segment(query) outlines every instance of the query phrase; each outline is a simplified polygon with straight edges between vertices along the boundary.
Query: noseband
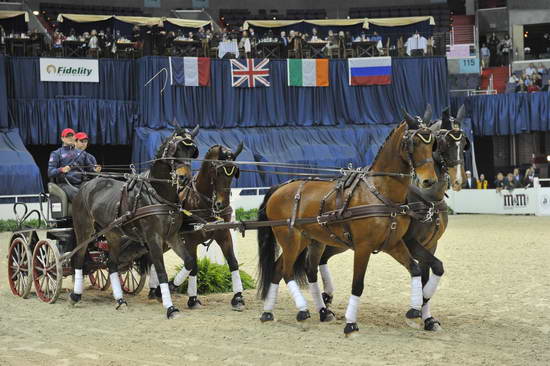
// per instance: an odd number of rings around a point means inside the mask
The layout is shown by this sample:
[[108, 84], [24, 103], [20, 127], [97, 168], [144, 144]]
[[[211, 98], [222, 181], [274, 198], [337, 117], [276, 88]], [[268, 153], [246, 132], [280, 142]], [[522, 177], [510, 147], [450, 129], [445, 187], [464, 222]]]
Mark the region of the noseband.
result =
[[461, 153], [455, 160], [451, 160], [445, 157], [446, 153], [450, 150], [451, 147], [448, 142], [448, 136], [452, 140], [456, 142], [462, 141], [463, 137], [466, 141], [466, 145], [462, 151], [468, 150], [469, 142], [463, 131], [459, 129], [459, 130], [454, 129], [452, 130], [440, 130], [436, 136], [437, 146], [436, 154], [435, 155], [438, 162], [443, 168], [445, 170], [456, 166], [460, 164], [463, 165], [464, 161], [463, 154]]

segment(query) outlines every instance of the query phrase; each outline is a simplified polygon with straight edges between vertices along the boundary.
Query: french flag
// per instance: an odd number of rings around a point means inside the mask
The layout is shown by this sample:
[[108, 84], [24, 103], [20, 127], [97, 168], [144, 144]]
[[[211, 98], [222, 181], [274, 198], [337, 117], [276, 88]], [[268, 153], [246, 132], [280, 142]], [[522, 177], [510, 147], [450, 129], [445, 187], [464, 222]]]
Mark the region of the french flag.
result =
[[186, 86], [206, 86], [210, 85], [210, 69], [211, 63], [210, 58], [204, 57], [170, 57], [169, 60], [171, 85]]
[[392, 66], [391, 57], [369, 57], [367, 58], [352, 58], [348, 59], [349, 77], [349, 86], [370, 85], [384, 85], [391, 84]]

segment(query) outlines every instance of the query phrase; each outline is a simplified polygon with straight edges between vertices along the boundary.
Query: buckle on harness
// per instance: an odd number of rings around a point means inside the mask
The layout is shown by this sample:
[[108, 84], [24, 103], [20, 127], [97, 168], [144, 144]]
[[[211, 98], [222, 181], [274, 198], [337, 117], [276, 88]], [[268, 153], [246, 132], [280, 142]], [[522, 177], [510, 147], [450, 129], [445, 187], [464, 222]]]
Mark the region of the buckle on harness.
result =
[[435, 213], [435, 205], [433, 202], [429, 202], [431, 203], [431, 207], [429, 207], [425, 217], [421, 222], [425, 223], [430, 222], [431, 222], [433, 217]]
[[410, 206], [407, 205], [403, 205], [402, 208], [402, 212], [401, 210], [400, 214], [405, 215], [410, 211]]
[[322, 216], [320, 215], [315, 219], [317, 219], [317, 223], [322, 226], [326, 226], [327, 224], [327, 222], [326, 221], [322, 222], [324, 221], [321, 221]]
[[393, 221], [395, 222], [392, 222], [390, 226], [390, 230], [396, 230], [397, 226], [397, 222]]

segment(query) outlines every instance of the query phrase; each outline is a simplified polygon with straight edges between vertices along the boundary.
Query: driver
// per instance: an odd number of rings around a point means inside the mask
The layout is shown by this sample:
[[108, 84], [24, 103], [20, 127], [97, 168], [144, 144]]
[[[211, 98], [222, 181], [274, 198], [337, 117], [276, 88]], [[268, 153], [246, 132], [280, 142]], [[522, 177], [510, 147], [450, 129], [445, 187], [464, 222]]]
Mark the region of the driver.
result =
[[66, 194], [71, 202], [78, 192], [81, 182], [82, 184], [83, 176], [77, 167], [85, 165], [82, 152], [84, 151], [75, 148], [75, 133], [73, 129], [67, 128], [62, 131], [61, 136], [62, 146], [50, 154], [50, 158], [48, 164], [48, 177], [53, 179]]
[[79, 132], [75, 134], [75, 147], [80, 150], [82, 150], [82, 157], [81, 161], [85, 167], [85, 170], [90, 171], [94, 171], [97, 173], [101, 172], [101, 166], [97, 164], [96, 158], [91, 154], [86, 151], [88, 144], [88, 135], [84, 132]]

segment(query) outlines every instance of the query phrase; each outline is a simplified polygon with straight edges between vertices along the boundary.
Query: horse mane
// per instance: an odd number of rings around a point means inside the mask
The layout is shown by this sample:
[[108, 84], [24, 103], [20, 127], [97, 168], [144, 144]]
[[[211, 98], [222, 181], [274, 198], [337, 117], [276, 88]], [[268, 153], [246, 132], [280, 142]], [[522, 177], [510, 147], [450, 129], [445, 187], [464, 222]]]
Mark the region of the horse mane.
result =
[[406, 122], [401, 122], [403, 123], [398, 124], [388, 135], [383, 143], [379, 149], [373, 161], [370, 165], [370, 169], [375, 165], [378, 159], [386, 144], [393, 136], [396, 132], [401, 126], [401, 125]]
[[168, 137], [163, 139], [161, 144], [157, 150], [156, 152], [155, 159], [159, 159], [162, 158], [162, 155], [167, 145], [171, 139], [175, 132], [168, 136]]

